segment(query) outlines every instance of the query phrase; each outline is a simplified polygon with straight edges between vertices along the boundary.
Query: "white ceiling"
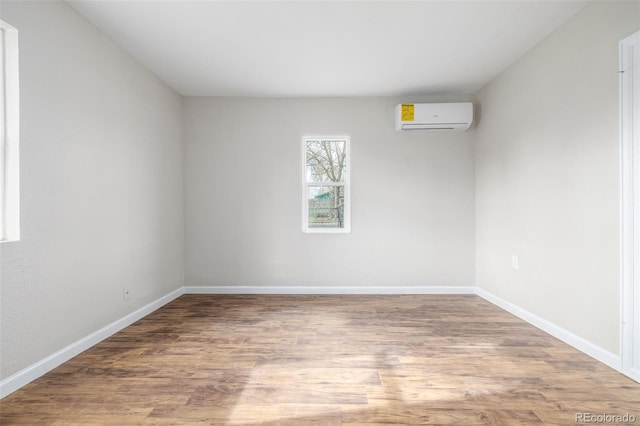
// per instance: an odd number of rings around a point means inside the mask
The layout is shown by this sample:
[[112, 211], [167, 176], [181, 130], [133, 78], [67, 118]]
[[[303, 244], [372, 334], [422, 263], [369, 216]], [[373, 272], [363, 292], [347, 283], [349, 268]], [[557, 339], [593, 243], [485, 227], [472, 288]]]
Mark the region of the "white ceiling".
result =
[[259, 96], [288, 97], [311, 96], [382, 96], [432, 94], [469, 94], [475, 92], [585, 6], [585, 1], [247, 1], [155, 1], [151, 0], [119, 1], [69, 0], [70, 5], [180, 94], [194, 96]]

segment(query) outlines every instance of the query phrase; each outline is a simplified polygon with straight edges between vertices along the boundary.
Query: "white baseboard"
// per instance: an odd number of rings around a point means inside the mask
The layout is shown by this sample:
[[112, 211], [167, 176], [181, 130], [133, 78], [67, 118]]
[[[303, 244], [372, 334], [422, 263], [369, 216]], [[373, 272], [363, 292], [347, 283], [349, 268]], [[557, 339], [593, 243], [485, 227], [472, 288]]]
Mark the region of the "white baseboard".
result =
[[189, 285], [184, 287], [184, 294], [303, 294], [307, 295], [358, 294], [470, 294], [475, 294], [475, 286], [207, 286]]
[[636, 381], [636, 382], [640, 383], [640, 370], [636, 369], [625, 369], [627, 370], [622, 370], [621, 373]]
[[495, 305], [520, 318], [532, 325], [551, 335], [597, 360], [619, 371], [621, 370], [621, 361], [620, 357], [600, 347], [573, 333], [519, 307], [480, 288], [475, 288], [476, 294]]
[[142, 318], [180, 296], [185, 292], [182, 287], [158, 299], [96, 331], [35, 363], [17, 372], [4, 380], [0, 381], [0, 398], [3, 398], [25, 385], [38, 378], [58, 366]]

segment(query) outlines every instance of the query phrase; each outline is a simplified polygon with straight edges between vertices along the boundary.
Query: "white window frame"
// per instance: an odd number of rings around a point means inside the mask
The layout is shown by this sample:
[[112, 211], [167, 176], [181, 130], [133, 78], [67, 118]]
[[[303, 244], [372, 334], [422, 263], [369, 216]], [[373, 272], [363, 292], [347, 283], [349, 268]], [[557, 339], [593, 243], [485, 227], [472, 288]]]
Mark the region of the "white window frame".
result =
[[20, 239], [19, 207], [20, 203], [19, 196], [19, 68], [18, 45], [18, 30], [0, 19], [0, 158], [0, 242], [16, 241]]
[[[351, 159], [350, 152], [351, 143], [349, 135], [303, 135], [301, 139], [302, 179], [302, 230], [306, 233], [319, 233], [326, 234], [347, 233], [351, 232], [350, 182]], [[342, 182], [322, 182], [308, 181], [306, 170], [307, 163], [306, 154], [306, 145], [308, 141], [319, 141], [317, 140], [334, 141], [345, 141], [346, 163], [346, 167], [344, 173], [344, 178]], [[344, 186], [344, 215], [343, 219], [344, 225], [342, 228], [310, 228], [308, 221], [308, 211], [309, 207], [308, 200], [308, 189], [313, 186]]]

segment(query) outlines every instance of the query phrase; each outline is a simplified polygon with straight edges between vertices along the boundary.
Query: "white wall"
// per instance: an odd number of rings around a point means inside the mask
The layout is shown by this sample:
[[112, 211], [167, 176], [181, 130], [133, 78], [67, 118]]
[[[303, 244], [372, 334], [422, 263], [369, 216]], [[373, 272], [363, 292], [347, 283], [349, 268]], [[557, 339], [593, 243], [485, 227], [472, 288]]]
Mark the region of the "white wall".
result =
[[[393, 128], [393, 108], [401, 100], [379, 98], [357, 99], [269, 99], [185, 98], [186, 240], [186, 283], [194, 285], [391, 286], [406, 285], [472, 285], [474, 280], [474, 178], [473, 147], [469, 132], [416, 132], [396, 133]], [[348, 234], [306, 234], [301, 231], [301, 134], [347, 134], [351, 136], [352, 178], [352, 232]]]
[[[181, 98], [107, 39], [63, 2], [3, 2], [1, 6], [2, 19], [19, 29], [20, 40], [22, 241], [0, 245], [1, 313], [1, 378], [6, 377], [182, 285], [183, 279], [182, 144]], [[123, 301], [122, 287], [132, 288], [131, 300]]]
[[[640, 28], [640, 2], [596, 2], [591, 4], [481, 90], [478, 94], [482, 117], [476, 131], [476, 282], [479, 287], [571, 332], [614, 354], [619, 354], [619, 228], [618, 41]], [[519, 255], [520, 270], [511, 269], [511, 254]]]

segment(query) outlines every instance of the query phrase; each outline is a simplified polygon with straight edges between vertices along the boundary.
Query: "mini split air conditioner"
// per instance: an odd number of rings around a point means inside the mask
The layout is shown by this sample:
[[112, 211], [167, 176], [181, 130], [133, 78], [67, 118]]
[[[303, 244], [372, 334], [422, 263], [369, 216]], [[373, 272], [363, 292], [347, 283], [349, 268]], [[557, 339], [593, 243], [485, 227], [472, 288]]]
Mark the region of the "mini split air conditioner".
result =
[[457, 130], [464, 131], [468, 129], [473, 121], [473, 106], [471, 102], [466, 102], [462, 103], [428, 103], [400, 104], [395, 107], [395, 129], [400, 131], [413, 130]]

